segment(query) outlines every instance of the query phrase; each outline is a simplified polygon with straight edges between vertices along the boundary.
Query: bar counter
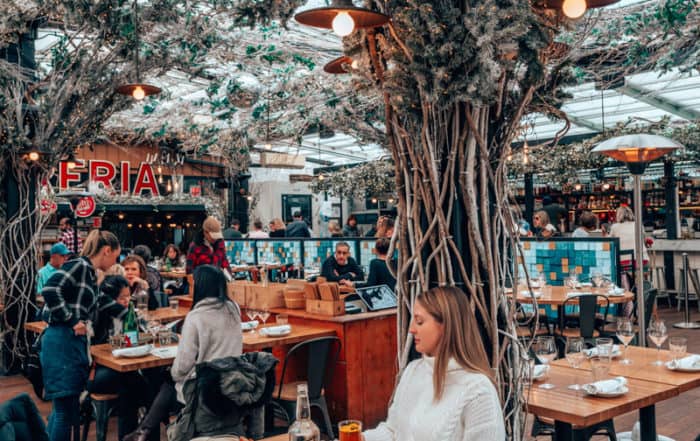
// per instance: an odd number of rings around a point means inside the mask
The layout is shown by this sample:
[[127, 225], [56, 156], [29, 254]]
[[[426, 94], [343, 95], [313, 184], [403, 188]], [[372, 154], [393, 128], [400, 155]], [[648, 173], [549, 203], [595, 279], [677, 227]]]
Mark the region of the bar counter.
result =
[[[648, 250], [651, 261], [655, 268], [666, 268], [667, 274], [670, 270], [669, 266], [665, 264], [665, 254], [672, 253], [673, 280], [674, 282], [673, 288], [677, 289], [682, 285], [680, 279], [680, 270], [683, 266], [683, 259], [682, 254], [687, 252], [689, 260], [689, 266], [691, 270], [694, 268], [700, 268], [700, 239], [680, 239], [676, 240], [660, 239], [655, 239], [652, 247]], [[688, 291], [695, 292], [694, 288], [691, 283]], [[670, 274], [666, 275], [668, 281]], [[666, 285], [670, 288], [669, 281]], [[655, 279], [658, 274], [654, 274]]]
[[[340, 339], [341, 347], [339, 358], [331, 370], [332, 378], [327, 379], [326, 395], [332, 420], [357, 419], [361, 420], [366, 428], [372, 428], [385, 419], [397, 372], [396, 309], [338, 316], [326, 316], [309, 313], [304, 310], [280, 308], [272, 308], [273, 314], [288, 314], [290, 324], [303, 324], [332, 329]], [[289, 367], [285, 381], [304, 379], [306, 365], [300, 364]], [[284, 348], [272, 350], [281, 361], [284, 356]]]

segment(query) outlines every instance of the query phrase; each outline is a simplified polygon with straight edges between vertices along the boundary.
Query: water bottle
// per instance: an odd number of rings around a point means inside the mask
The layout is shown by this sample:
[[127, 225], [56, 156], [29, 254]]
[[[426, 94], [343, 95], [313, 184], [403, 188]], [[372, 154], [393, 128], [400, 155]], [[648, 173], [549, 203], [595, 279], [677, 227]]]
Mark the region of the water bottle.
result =
[[317, 425], [312, 421], [308, 393], [308, 387], [306, 383], [300, 383], [297, 388], [296, 419], [288, 431], [289, 441], [320, 441], [320, 431]]

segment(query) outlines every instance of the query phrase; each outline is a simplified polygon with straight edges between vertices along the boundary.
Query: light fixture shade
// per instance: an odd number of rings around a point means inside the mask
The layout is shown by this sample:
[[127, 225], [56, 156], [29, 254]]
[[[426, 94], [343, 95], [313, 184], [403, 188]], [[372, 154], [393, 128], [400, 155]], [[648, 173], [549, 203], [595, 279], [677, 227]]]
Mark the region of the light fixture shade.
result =
[[625, 163], [647, 163], [659, 158], [683, 146], [675, 141], [662, 136], [649, 134], [634, 134], [611, 138], [599, 144], [592, 151], [615, 159]]
[[[587, 9], [592, 9], [599, 8], [611, 5], [619, 2], [621, 0], [586, 0]], [[535, 3], [547, 9], [561, 9], [564, 2], [564, 0], [539, 0]]]
[[160, 88], [152, 85], [141, 83], [131, 83], [133, 84], [128, 84], [117, 87], [116, 91], [120, 94], [129, 96], [133, 96], [135, 90], [140, 87], [143, 91], [145, 96], [155, 95], [161, 92]]
[[305, 25], [329, 29], [333, 28], [332, 24], [337, 15], [342, 12], [348, 13], [353, 19], [355, 24], [355, 28], [370, 28], [382, 26], [389, 22], [389, 16], [384, 14], [367, 9], [354, 6], [351, 0], [334, 0], [330, 7], [316, 8], [303, 11], [295, 15], [295, 19], [300, 23]]
[[349, 72], [343, 65], [350, 65], [353, 61], [351, 57], [346, 56], [342, 56], [331, 61], [324, 66], [323, 69], [325, 72], [333, 74], [345, 74]]

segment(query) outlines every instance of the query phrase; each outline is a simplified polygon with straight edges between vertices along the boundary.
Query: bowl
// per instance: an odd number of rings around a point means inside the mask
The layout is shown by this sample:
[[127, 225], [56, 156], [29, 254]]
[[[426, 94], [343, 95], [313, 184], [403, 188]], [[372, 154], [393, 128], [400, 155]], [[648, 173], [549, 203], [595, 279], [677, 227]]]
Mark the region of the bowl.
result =
[[302, 298], [301, 299], [297, 298], [290, 298], [285, 296], [285, 304], [288, 309], [304, 309], [306, 306], [306, 299]]

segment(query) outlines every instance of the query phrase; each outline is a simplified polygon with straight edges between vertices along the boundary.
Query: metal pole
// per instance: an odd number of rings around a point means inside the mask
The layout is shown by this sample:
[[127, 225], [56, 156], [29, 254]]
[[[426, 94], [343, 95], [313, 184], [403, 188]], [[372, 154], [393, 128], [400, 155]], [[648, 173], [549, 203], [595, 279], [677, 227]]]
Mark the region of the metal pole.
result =
[[641, 347], [646, 347], [646, 339], [645, 306], [644, 296], [643, 257], [643, 233], [644, 231], [642, 215], [641, 174], [634, 174], [634, 200], [635, 222], [635, 257], [636, 265], [635, 269], [636, 273], [636, 283], [637, 306], [639, 326], [639, 336], [638, 340]]
[[[688, 256], [687, 252], [682, 254], [683, 262], [683, 294], [685, 301], [684, 322], [680, 322], [672, 325], [677, 328], [688, 329], [696, 329], [700, 328], [700, 323], [690, 321], [690, 315], [688, 298], [689, 294], [689, 271]], [[678, 298], [677, 301], [681, 301]]]

